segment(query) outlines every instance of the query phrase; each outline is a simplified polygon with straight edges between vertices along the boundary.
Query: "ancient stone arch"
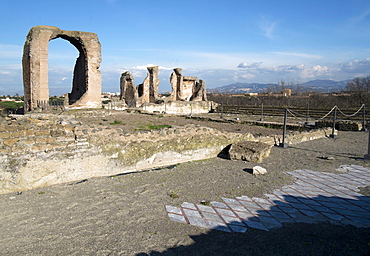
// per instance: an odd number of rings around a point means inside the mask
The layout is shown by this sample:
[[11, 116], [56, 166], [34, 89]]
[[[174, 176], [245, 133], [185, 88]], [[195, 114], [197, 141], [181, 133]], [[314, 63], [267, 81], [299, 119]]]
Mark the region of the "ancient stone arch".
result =
[[50, 26], [34, 26], [30, 30], [25, 41], [22, 61], [23, 69], [24, 95], [25, 99], [25, 111], [30, 111], [38, 107], [41, 101], [43, 104], [49, 100], [48, 71], [48, 45], [49, 41], [57, 38], [61, 38], [66, 40], [76, 47], [79, 52], [79, 56], [76, 61], [73, 78], [72, 91], [68, 95], [68, 101], [69, 107], [84, 108], [92, 108], [101, 107], [101, 74], [99, 69], [101, 61], [101, 46], [96, 34], [87, 32], [62, 30], [56, 27]]

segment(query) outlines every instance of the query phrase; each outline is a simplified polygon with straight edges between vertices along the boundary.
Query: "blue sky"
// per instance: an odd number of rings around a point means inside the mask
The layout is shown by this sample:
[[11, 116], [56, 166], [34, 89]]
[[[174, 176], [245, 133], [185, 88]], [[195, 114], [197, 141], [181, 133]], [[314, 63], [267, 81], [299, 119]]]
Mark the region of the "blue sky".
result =
[[[61, 1], [21, 0], [14, 1], [0, 0], [0, 94], [23, 94], [21, 62], [24, 40], [30, 28], [37, 25], [50, 25], [65, 30], [75, 30], [97, 33], [102, 47], [102, 62], [100, 68], [103, 80], [103, 91], [119, 92], [119, 80], [121, 73], [127, 70], [133, 73], [136, 85], [142, 83], [146, 75], [146, 66], [160, 65], [160, 92], [170, 91], [169, 77], [173, 68], [182, 67], [184, 75], [197, 77], [204, 80], [209, 89], [237, 82], [277, 83], [281, 80], [294, 83], [318, 79], [331, 79], [337, 81], [370, 75], [370, 0], [286, 0], [282, 1], [270, 0], [249, 1], [245, 0], [234, 0], [224, 1], [216, 0], [158, 1], [136, 0], [129, 1], [119, 0], [65, 0]], [[56, 39], [49, 42], [49, 83], [51, 96], [71, 91], [72, 71], [78, 52], [69, 42], [62, 39]]]

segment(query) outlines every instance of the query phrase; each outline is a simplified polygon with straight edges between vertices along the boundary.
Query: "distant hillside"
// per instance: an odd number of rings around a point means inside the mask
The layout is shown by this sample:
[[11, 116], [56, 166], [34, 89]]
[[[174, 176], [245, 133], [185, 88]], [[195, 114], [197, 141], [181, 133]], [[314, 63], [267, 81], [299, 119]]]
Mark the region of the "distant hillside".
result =
[[343, 90], [348, 82], [352, 80], [337, 81], [329, 80], [313, 80], [302, 84], [306, 89], [323, 92], [330, 92]]
[[[276, 84], [271, 84], [249, 83], [235, 83], [207, 90], [208, 92], [213, 93], [229, 93], [233, 94], [252, 93], [257, 93], [261, 92], [266, 91], [267, 88], [275, 88], [279, 86]], [[340, 91], [344, 89], [346, 85], [350, 80], [339, 81], [327, 80], [313, 80], [299, 85], [300, 91], [310, 91], [327, 92]], [[296, 85], [292, 86], [296, 88]], [[289, 88], [289, 86], [286, 87]]]
[[226, 93], [231, 93], [235, 94], [242, 93], [251, 93], [260, 92], [264, 90], [265, 88], [272, 87], [276, 86], [276, 84], [268, 84], [250, 83], [236, 83], [228, 85], [227, 85], [220, 87], [218, 87], [213, 89], [209, 89], [206, 91], [217, 93], [215, 92]]

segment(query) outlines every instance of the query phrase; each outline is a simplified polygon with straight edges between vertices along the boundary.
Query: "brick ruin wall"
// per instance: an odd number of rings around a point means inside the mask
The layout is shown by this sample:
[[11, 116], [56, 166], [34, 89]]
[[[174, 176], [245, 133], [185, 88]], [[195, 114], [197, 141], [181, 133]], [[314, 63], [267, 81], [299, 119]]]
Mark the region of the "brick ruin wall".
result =
[[[130, 134], [125, 134], [119, 129], [104, 127], [98, 128], [84, 125], [69, 117], [43, 114], [32, 114], [23, 116], [15, 116], [11, 119], [1, 121], [0, 130], [0, 193], [6, 193], [31, 189], [65, 182], [76, 181], [99, 176], [106, 176], [180, 163], [188, 161], [205, 159], [215, 157], [228, 145], [235, 142], [245, 140], [261, 141], [270, 144], [280, 143], [282, 136], [255, 138], [250, 134], [231, 133], [200, 126], [189, 125], [145, 132], [141, 131]], [[330, 133], [330, 129], [313, 131], [309, 133], [295, 133], [288, 136], [285, 141], [290, 144], [320, 138]]]

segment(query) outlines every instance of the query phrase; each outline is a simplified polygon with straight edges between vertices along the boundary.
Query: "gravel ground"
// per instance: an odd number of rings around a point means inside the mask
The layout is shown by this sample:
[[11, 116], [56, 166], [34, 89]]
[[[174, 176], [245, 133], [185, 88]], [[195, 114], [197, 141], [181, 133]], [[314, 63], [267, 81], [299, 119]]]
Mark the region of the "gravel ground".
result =
[[[327, 223], [309, 224], [284, 224], [283, 228], [275, 229], [269, 232], [250, 229], [244, 234], [232, 234], [214, 231], [170, 221], [165, 210], [165, 205], [177, 206], [184, 202], [198, 203], [204, 200], [213, 200], [220, 201], [220, 197], [234, 197], [243, 195], [260, 197], [286, 184], [292, 184], [295, 180], [283, 171], [302, 169], [335, 172], [340, 165], [353, 164], [370, 167], [370, 162], [362, 159], [367, 152], [368, 132], [339, 132], [338, 139], [325, 138], [292, 146], [286, 149], [273, 147], [270, 156], [258, 165], [265, 167], [269, 172], [263, 176], [252, 176], [249, 169], [257, 164], [218, 158], [181, 164], [162, 169], [151, 170], [111, 177], [99, 177], [72, 183], [58, 185], [26, 191], [20, 194], [8, 194], [0, 195], [0, 255], [370, 255], [370, 229], [364, 229], [351, 226], [338, 226]], [[363, 193], [370, 196], [368, 188], [363, 188]], [[153, 117], [167, 122], [174, 121]], [[138, 122], [150, 122], [146, 119]], [[326, 157], [334, 157], [327, 161]], [[261, 133], [255, 129], [254, 133]]]

